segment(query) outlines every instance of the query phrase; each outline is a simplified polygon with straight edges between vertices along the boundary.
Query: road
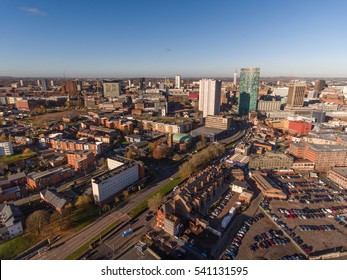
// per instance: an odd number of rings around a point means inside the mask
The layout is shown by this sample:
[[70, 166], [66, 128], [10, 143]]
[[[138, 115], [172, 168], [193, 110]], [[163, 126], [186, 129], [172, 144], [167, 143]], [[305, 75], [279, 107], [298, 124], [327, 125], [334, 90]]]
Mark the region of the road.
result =
[[[170, 181], [170, 177], [159, 182], [140, 191], [129, 200], [123, 202], [111, 212], [101, 217], [87, 227], [83, 229], [79, 232], [75, 234], [69, 234], [65, 236], [56, 243], [50, 251], [41, 256], [36, 255], [31, 259], [38, 259], [57, 260], [66, 258], [70, 254], [90, 240], [99, 233], [105, 229], [109, 226], [114, 222], [118, 220], [122, 221], [126, 221], [131, 218], [126, 214], [134, 207], [144, 200], [152, 195], [163, 185]], [[173, 177], [177, 176], [179, 172], [175, 172], [177, 173], [172, 174]]]

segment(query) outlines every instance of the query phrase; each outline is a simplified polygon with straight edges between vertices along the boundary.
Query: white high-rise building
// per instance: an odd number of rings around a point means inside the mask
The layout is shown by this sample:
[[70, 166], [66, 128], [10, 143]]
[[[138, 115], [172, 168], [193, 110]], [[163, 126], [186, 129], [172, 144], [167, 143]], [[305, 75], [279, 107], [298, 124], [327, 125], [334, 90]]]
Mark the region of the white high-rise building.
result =
[[181, 76], [180, 75], [176, 75], [175, 78], [175, 88], [180, 89], [181, 87]]
[[13, 147], [11, 142], [0, 142], [0, 156], [9, 155], [13, 155], [14, 151], [13, 153]]
[[206, 117], [208, 115], [218, 115], [220, 112], [221, 87], [222, 83], [223, 82], [215, 80], [209, 79], [202, 79], [201, 81], [200, 79], [199, 98], [199, 110], [203, 112], [203, 117]]

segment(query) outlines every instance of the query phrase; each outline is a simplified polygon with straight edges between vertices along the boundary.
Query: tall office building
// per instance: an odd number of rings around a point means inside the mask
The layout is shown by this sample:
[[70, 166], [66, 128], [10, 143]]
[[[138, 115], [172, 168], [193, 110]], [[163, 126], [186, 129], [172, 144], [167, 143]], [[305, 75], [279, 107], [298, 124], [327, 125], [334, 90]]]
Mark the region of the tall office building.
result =
[[240, 75], [239, 95], [238, 106], [238, 114], [247, 114], [251, 111], [257, 110], [257, 101], [259, 85], [260, 68], [241, 68]]
[[69, 80], [65, 82], [62, 86], [62, 91], [65, 92], [71, 93], [76, 92], [77, 92], [77, 85], [76, 81], [72, 80]]
[[140, 90], [144, 90], [145, 88], [145, 83], [144, 85], [145, 81], [145, 78], [140, 78], [139, 84], [139, 88]]
[[114, 98], [119, 97], [121, 93], [122, 81], [118, 80], [104, 80], [103, 83], [103, 87], [104, 97], [106, 97], [110, 99]]
[[175, 78], [175, 88], [180, 89], [181, 87], [181, 76], [180, 75], [176, 75]]
[[296, 83], [294, 84], [289, 85], [288, 97], [287, 101], [287, 105], [290, 107], [302, 107], [304, 104], [304, 100], [306, 89], [306, 84], [302, 83], [298, 83], [297, 85]]
[[235, 87], [237, 83], [237, 68], [235, 68], [234, 76], [234, 80], [233, 81]]
[[214, 80], [210, 79], [202, 79], [201, 81], [200, 79], [199, 98], [199, 110], [203, 112], [203, 117], [206, 117], [208, 115], [218, 115], [220, 112], [221, 87], [222, 84], [221, 81]]
[[325, 85], [326, 81], [324, 80], [317, 80], [315, 81], [314, 90], [317, 92], [321, 92], [325, 87]]
[[48, 91], [48, 80], [46, 79], [42, 79], [41, 82], [41, 87], [42, 91]]

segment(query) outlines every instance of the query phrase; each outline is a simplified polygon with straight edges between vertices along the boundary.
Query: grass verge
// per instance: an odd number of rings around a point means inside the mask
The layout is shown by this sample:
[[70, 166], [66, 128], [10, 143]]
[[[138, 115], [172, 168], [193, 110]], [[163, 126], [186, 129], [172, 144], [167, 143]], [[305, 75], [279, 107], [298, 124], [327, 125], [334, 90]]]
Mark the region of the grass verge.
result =
[[145, 200], [140, 203], [133, 208], [131, 210], [128, 214], [132, 217], [134, 217], [136, 216], [147, 209], [148, 207], [148, 199], [155, 195], [155, 194], [159, 193], [163, 195], [165, 195], [171, 191], [172, 191], [174, 187], [180, 184], [184, 179], [185, 178], [177, 177], [171, 181], [166, 184], [157, 191], [152, 195]]
[[92, 244], [105, 234], [112, 230], [115, 227], [121, 222], [117, 220], [101, 232], [88, 241], [75, 251], [65, 258], [65, 260], [75, 260], [80, 258], [85, 254], [87, 253], [90, 248], [91, 243]]
[[18, 237], [17, 237], [6, 242], [0, 245], [0, 259], [3, 260], [8, 260], [12, 259], [18, 255], [36, 244], [39, 240], [37, 236], [29, 235], [23, 235]]
[[20, 154], [8, 156], [2, 156], [0, 159], [0, 163], [10, 163], [15, 162], [21, 160], [25, 160], [36, 156], [37, 154], [34, 152], [29, 152], [31, 153], [24, 154]]

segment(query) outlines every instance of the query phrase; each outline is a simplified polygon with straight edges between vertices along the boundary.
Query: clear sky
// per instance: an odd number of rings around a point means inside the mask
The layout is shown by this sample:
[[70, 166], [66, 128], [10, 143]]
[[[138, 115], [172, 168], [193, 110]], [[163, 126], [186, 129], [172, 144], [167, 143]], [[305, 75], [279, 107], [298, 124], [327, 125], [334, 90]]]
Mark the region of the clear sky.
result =
[[97, 77], [169, 77], [179, 74], [183, 77], [221, 77], [232, 76], [235, 68], [248, 67], [261, 67], [261, 76], [281, 76], [347, 77], [347, 0], [279, 0], [273, 1], [257, 0], [206, 0], [169, 1], [165, 0], [55, 0], [0, 0], [0, 75], [25, 76], [54, 76]]

